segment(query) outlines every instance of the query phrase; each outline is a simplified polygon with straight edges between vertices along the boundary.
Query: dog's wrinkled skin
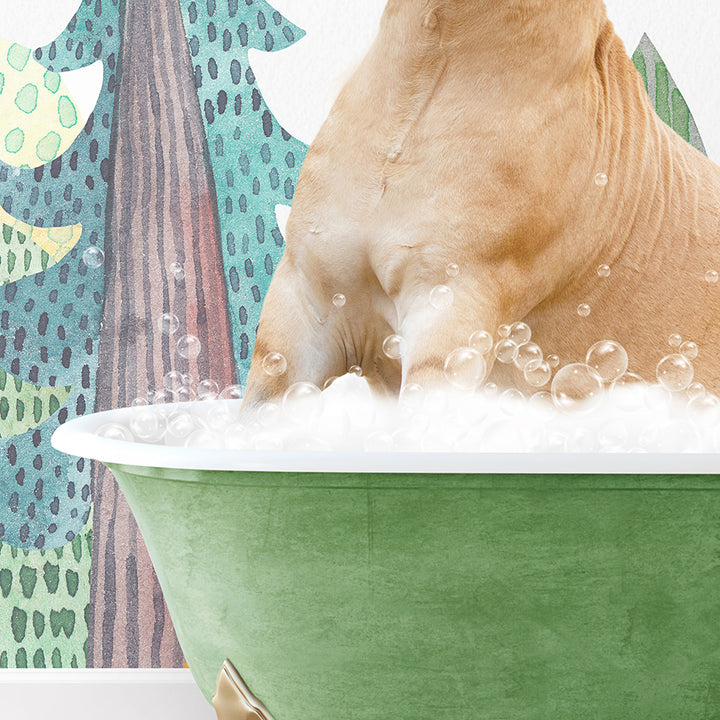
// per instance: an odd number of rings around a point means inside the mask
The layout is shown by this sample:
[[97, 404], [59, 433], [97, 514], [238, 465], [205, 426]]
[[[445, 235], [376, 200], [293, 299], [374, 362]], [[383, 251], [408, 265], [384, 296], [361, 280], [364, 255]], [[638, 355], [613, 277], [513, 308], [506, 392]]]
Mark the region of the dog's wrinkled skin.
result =
[[[271, 283], [262, 313], [246, 396], [248, 406], [277, 397], [292, 383], [305, 380], [320, 385], [357, 363], [377, 393], [398, 393], [402, 383], [442, 384], [444, 358], [479, 328], [494, 333], [499, 324], [525, 319], [545, 354], [557, 353], [564, 363], [582, 361], [589, 346], [600, 339], [615, 339], [629, 351], [631, 369], [652, 380], [672, 332], [700, 344], [695, 378], [720, 391], [720, 287], [703, 281], [707, 270], [719, 268], [720, 169], [675, 134], [655, 114], [640, 79], [598, 0], [389, 0], [374, 46], [340, 95], [305, 160], [287, 228], [287, 249]], [[382, 341], [393, 332], [404, 336], [408, 347], [402, 365], [383, 356]], [[455, 291], [450, 309], [438, 312], [427, 303], [430, 289], [445, 282]], [[274, 350], [286, 356], [289, 369], [277, 379], [262, 371], [263, 357]], [[528, 389], [516, 368], [495, 364], [492, 380]], [[450, 280], [444, 272], [448, 263], [458, 263], [460, 274]], [[346, 295], [347, 305], [337, 309], [331, 301], [335, 292]], [[598, 264], [611, 265], [610, 278], [597, 277]], [[577, 316], [580, 302], [591, 306], [589, 318]], [[610, 179], [604, 188], [594, 181], [599, 172]]]

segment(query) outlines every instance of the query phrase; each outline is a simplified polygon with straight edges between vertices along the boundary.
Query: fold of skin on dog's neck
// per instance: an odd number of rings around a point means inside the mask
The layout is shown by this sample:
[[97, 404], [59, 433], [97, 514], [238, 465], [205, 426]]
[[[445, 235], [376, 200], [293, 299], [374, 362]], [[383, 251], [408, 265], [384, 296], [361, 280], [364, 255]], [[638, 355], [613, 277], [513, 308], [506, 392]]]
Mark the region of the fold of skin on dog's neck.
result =
[[[359, 363], [374, 391], [396, 393], [401, 383], [442, 384], [444, 358], [479, 328], [494, 333], [499, 323], [526, 319], [545, 354], [558, 353], [564, 363], [582, 360], [592, 342], [615, 338], [627, 348], [632, 368], [650, 380], [673, 331], [709, 347], [696, 361], [699, 379], [718, 390], [719, 372], [710, 355], [720, 338], [712, 320], [719, 304], [702, 279], [716, 247], [720, 170], [658, 120], [633, 65], [606, 17], [602, 0], [389, 0], [375, 44], [340, 95], [305, 159], [287, 229], [287, 248], [265, 301], [248, 386], [248, 405], [275, 397], [294, 381], [310, 381], [319, 384]], [[271, 379], [259, 368], [266, 352], [280, 351], [288, 358], [288, 373]], [[398, 331], [408, 342], [402, 365], [383, 356], [382, 340]], [[438, 312], [427, 303], [431, 288], [444, 282], [453, 289], [452, 307]], [[496, 366], [493, 378], [504, 384], [524, 384], [514, 367]], [[460, 275], [449, 280], [444, 271], [448, 263], [458, 263]], [[344, 308], [333, 307], [332, 296], [340, 291], [348, 298]], [[598, 278], [596, 266], [611, 265], [611, 278]], [[580, 302], [592, 306], [588, 319], [576, 315]], [[594, 183], [598, 172], [609, 176], [607, 187]]]

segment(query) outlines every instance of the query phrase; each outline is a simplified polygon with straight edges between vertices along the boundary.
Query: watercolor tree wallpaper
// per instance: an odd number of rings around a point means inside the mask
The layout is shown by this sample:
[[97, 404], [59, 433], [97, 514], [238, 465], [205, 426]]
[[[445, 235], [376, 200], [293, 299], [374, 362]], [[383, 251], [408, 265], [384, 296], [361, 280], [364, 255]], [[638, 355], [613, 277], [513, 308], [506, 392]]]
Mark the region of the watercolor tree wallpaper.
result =
[[[354, 36], [351, 62], [371, 40], [383, 2], [342, 12], [337, 4], [314, 2], [309, 13], [297, 2], [294, 22], [267, 0], [80, 0], [65, 30], [42, 47], [27, 47], [13, 37], [0, 35], [0, 518], [0, 667], [182, 667], [184, 660], [153, 569], [134, 520], [111, 474], [101, 466], [53, 450], [49, 438], [60, 423], [91, 412], [124, 406], [165, 392], [168, 373], [188, 374], [195, 384], [210, 377], [222, 386], [245, 382], [262, 302], [284, 247], [283, 229], [306, 151], [343, 78], [329, 68], [327, 104], [311, 102], [283, 126], [297, 86], [270, 83], [274, 61], [280, 77], [289, 63], [299, 65], [308, 84], [323, 68], [323, 43]], [[701, 151], [705, 149], [693, 116], [651, 36], [643, 36], [632, 57], [660, 117]], [[177, 353], [177, 339], [185, 335], [197, 336], [202, 346]], [[81, 84], [94, 103], [74, 97]], [[178, 319], [174, 334], [167, 332], [168, 315]], [[356, 14], [373, 16], [356, 28]]]

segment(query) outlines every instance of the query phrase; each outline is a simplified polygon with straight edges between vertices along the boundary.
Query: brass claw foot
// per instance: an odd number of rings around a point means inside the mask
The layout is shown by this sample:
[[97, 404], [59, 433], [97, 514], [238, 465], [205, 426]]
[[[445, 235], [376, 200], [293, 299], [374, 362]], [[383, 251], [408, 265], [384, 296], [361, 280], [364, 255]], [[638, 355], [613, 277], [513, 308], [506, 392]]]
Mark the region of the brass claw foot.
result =
[[230, 661], [226, 659], [218, 676], [216, 691], [213, 697], [212, 703], [217, 715], [218, 720], [274, 720], [263, 704], [254, 696]]

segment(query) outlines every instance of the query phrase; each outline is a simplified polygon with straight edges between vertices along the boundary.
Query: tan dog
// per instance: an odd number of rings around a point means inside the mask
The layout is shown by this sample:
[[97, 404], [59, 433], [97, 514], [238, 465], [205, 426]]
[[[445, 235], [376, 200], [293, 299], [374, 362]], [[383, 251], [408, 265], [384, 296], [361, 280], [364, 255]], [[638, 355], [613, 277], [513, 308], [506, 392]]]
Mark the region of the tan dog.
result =
[[[271, 284], [262, 313], [247, 391], [250, 406], [279, 395], [292, 383], [305, 380], [320, 385], [357, 363], [375, 391], [397, 393], [402, 382], [443, 383], [443, 360], [478, 329], [494, 333], [499, 324], [526, 319], [543, 351], [560, 355], [563, 363], [582, 361], [589, 346], [600, 339], [615, 339], [629, 351], [631, 369], [653, 381], [658, 360], [671, 351], [666, 340], [674, 332], [699, 344], [695, 378], [720, 392], [720, 286], [705, 282], [706, 271], [720, 268], [720, 169], [674, 133], [656, 116], [637, 72], [607, 18], [603, 0], [389, 0], [374, 46], [340, 95], [305, 159], [287, 229], [287, 248]], [[398, 332], [408, 343], [402, 365], [382, 354], [383, 339]], [[440, 283], [454, 291], [453, 306], [440, 312], [428, 304], [429, 292]], [[273, 350], [287, 357], [287, 372], [278, 378], [262, 372], [262, 359]], [[492, 379], [529, 389], [516, 369], [496, 364]], [[453, 279], [444, 273], [448, 263], [458, 263], [461, 272]], [[602, 263], [611, 266], [611, 277], [601, 279], [595, 269]], [[346, 305], [337, 308], [331, 300], [337, 292], [346, 296]], [[588, 303], [592, 314], [580, 318], [577, 307]], [[598, 174], [607, 174], [607, 185], [596, 182]]]

